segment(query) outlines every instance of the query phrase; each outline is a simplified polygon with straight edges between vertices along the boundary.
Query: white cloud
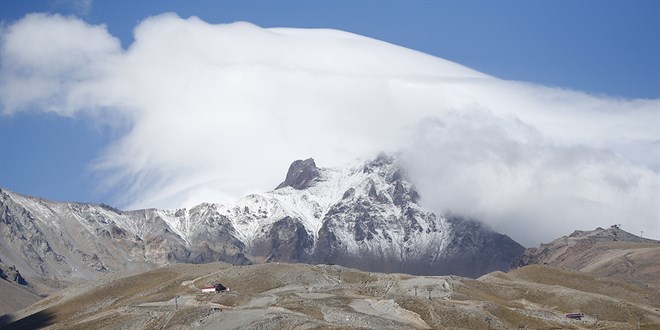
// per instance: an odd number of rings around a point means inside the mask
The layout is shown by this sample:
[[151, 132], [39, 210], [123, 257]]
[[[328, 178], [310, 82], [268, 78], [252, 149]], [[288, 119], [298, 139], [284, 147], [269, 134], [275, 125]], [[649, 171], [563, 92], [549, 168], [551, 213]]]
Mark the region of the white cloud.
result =
[[383, 151], [405, 150], [411, 165], [426, 157], [442, 167], [412, 167], [411, 171], [431, 207], [481, 216], [497, 229], [517, 233], [515, 238], [529, 243], [554, 238], [555, 233], [527, 238], [514, 229], [526, 223], [557, 228], [562, 235], [576, 227], [589, 228], [616, 222], [649, 232], [658, 232], [658, 173], [650, 170], [658, 165], [658, 100], [625, 100], [496, 79], [451, 62], [375, 40], [335, 30], [263, 29], [248, 23], [212, 25], [195, 18], [182, 19], [171, 13], [148, 18], [135, 27], [135, 41], [126, 51], [104, 26], [94, 26], [69, 17], [31, 14], [2, 31], [0, 102], [4, 115], [37, 108], [66, 116], [84, 115], [127, 123], [128, 129], [104, 151], [95, 166], [107, 184], [126, 188], [117, 202], [130, 207], [177, 207], [210, 199], [222, 200], [272, 188], [281, 181], [291, 160], [313, 156], [321, 166], [338, 165]]
[[559, 145], [546, 138], [535, 129], [513, 117], [497, 117], [483, 110], [464, 109], [424, 121], [417, 131], [414, 141], [406, 150], [403, 157], [426, 205], [437, 210], [465, 215], [486, 221], [496, 230], [506, 233], [519, 242], [528, 246], [567, 234], [577, 228], [592, 229], [599, 226], [623, 223], [626, 229], [634, 233], [646, 229], [658, 229], [658, 175], [648, 168], [636, 166], [623, 157], [612, 152], [582, 145]]
[[10, 114], [34, 106], [43, 111], [49, 111], [64, 115], [72, 115], [89, 107], [105, 106], [92, 99], [94, 93], [99, 93], [93, 89], [96, 83], [107, 78], [108, 70], [116, 65], [122, 50], [119, 40], [108, 34], [105, 27], [89, 25], [75, 18], [40, 14], [31, 14], [3, 30], [1, 43], [2, 69], [0, 80], [3, 113]]

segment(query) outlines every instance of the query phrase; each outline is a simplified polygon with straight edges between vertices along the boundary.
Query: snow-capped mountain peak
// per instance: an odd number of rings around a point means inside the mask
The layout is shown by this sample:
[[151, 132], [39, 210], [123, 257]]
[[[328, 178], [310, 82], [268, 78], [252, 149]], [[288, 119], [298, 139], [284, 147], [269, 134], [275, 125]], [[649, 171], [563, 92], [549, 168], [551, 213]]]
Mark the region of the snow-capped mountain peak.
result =
[[230, 204], [203, 203], [189, 209], [120, 211], [104, 205], [52, 202], [0, 190], [1, 223], [0, 261], [15, 266], [27, 277], [69, 280], [75, 277], [90, 278], [99, 272], [134, 267], [148, 267], [179, 261], [198, 263], [221, 260], [236, 263], [247, 263], [263, 261], [284, 261], [339, 264], [373, 271], [392, 271], [423, 274], [454, 274], [476, 276], [494, 270], [507, 268], [510, 262], [525, 249], [507, 237], [483, 228], [479, 223], [454, 217], [447, 218], [424, 209], [418, 203], [420, 197], [394, 156], [384, 154], [368, 162], [335, 168], [319, 168], [312, 158], [293, 162], [283, 182], [275, 190], [246, 196]]

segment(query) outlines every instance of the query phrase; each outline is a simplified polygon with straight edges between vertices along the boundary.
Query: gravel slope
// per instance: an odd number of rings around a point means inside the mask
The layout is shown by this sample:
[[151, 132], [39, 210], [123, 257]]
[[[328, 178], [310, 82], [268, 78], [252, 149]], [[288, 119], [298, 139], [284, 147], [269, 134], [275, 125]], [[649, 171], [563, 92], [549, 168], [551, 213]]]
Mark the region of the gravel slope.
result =
[[[491, 317], [493, 328], [515, 328], [524, 324], [527, 328], [602, 329], [656, 329], [660, 327], [660, 293], [654, 289], [649, 290], [614, 279], [600, 278], [591, 274], [538, 265], [526, 266], [508, 273], [494, 272], [475, 280], [456, 276], [415, 276], [403, 274], [370, 273], [337, 266], [276, 263], [242, 266], [233, 266], [222, 262], [200, 265], [178, 264], [139, 274], [112, 274], [97, 280], [65, 289], [12, 316], [15, 320], [27, 316], [22, 322], [48, 326], [52, 329], [186, 329], [242, 329], [309, 329], [369, 328], [373, 329], [486, 328], [485, 317]], [[218, 282], [231, 288], [231, 292], [204, 294], [199, 288]], [[587, 314], [582, 321], [566, 319], [564, 315], [570, 312], [582, 312]], [[20, 322], [5, 327], [20, 328]]]

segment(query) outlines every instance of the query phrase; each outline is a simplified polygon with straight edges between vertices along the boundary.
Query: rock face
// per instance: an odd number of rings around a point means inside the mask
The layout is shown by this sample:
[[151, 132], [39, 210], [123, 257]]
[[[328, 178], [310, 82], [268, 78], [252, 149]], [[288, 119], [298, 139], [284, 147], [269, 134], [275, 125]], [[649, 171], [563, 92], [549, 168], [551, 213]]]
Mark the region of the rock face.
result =
[[524, 248], [506, 236], [494, 232], [473, 221], [456, 217], [442, 217], [419, 206], [419, 195], [393, 157], [381, 155], [377, 159], [357, 166], [331, 169], [318, 168], [312, 159], [295, 161], [291, 166], [284, 182], [273, 191], [247, 196], [229, 205], [204, 203], [190, 209], [121, 211], [104, 205], [72, 203], [57, 203], [0, 190], [0, 259], [16, 266], [27, 279], [34, 278], [51, 286], [66, 285], [77, 279], [92, 279], [103, 273], [123, 269], [145, 269], [176, 262], [203, 263], [219, 261], [241, 264], [265, 261], [279, 261], [339, 264], [370, 271], [401, 272], [417, 274], [452, 274], [476, 277], [493, 270], [506, 270], [514, 258], [523, 252]]
[[322, 225], [318, 233], [317, 247], [312, 259], [317, 262], [334, 263], [365, 270], [388, 272], [402, 272], [414, 274], [453, 274], [476, 277], [491, 271], [509, 269], [506, 260], [511, 260], [520, 254], [524, 248], [506, 236], [498, 234], [482, 227], [479, 223], [457, 217], [442, 217], [420, 207], [418, 203], [419, 195], [415, 189], [406, 179], [405, 173], [397, 164], [394, 158], [383, 155], [377, 159], [364, 165], [356, 176], [365, 178], [359, 183], [345, 190], [341, 199], [330, 207], [323, 218]]
[[298, 190], [304, 189], [314, 184], [315, 180], [319, 179], [320, 175], [320, 172], [312, 158], [304, 160], [297, 160], [292, 163], [287, 173], [285, 181], [276, 187], [277, 190], [285, 187], [291, 187]]

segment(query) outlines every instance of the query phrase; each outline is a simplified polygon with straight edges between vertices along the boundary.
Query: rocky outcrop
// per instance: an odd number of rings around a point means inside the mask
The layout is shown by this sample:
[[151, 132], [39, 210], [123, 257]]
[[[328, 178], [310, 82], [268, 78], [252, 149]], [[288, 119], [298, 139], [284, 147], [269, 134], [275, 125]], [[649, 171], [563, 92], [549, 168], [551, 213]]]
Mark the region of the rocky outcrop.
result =
[[24, 279], [14, 265], [10, 266], [4, 265], [0, 259], [0, 279], [1, 279], [20, 285], [28, 285], [27, 281]]
[[281, 189], [285, 187], [291, 187], [298, 190], [304, 189], [312, 185], [320, 176], [320, 172], [312, 158], [304, 160], [295, 160], [290, 166], [286, 176], [285, 181], [278, 185], [275, 189]]

